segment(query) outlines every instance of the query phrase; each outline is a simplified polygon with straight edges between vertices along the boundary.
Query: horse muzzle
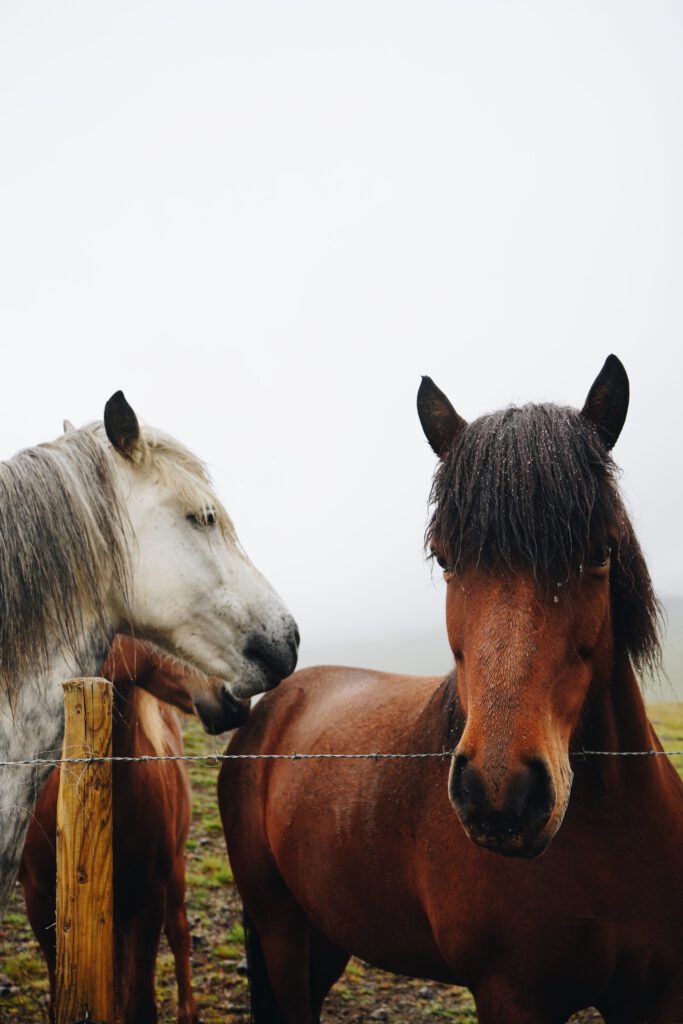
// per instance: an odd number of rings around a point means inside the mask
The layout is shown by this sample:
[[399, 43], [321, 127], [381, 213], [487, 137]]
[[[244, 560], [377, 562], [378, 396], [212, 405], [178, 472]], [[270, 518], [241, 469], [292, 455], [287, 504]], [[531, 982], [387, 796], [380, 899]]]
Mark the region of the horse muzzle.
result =
[[262, 632], [253, 632], [247, 639], [243, 652], [244, 657], [249, 667], [250, 680], [245, 679], [235, 683], [235, 688], [239, 693], [243, 686], [250, 684], [249, 696], [275, 688], [285, 678], [294, 672], [298, 658], [299, 632], [293, 619], [288, 619], [281, 634], [275, 636]]
[[531, 858], [539, 855], [546, 849], [562, 820], [564, 807], [558, 817], [557, 799], [550, 771], [543, 758], [530, 758], [514, 772], [505, 773], [495, 786], [465, 753], [455, 754], [449, 777], [449, 797], [468, 836], [475, 844], [505, 856]]
[[248, 719], [250, 708], [249, 700], [241, 700], [233, 696], [225, 686], [218, 699], [197, 698], [194, 703], [195, 709], [206, 732], [211, 735], [217, 735], [238, 728]]

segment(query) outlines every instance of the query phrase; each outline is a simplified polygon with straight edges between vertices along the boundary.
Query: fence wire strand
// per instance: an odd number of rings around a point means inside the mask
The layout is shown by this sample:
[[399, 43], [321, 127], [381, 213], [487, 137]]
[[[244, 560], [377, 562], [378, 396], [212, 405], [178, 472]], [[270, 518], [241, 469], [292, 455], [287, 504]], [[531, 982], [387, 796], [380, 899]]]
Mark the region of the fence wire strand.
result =
[[[103, 763], [116, 763], [183, 762], [214, 764], [230, 761], [256, 761], [263, 760], [272, 761], [337, 760], [343, 761], [360, 760], [378, 761], [387, 760], [419, 760], [450, 759], [455, 751], [403, 753], [368, 752], [364, 753], [307, 753], [221, 754], [217, 753], [193, 755], [90, 756], [49, 759], [45, 758], [10, 761], [0, 761], [0, 767], [54, 766]], [[582, 749], [570, 752], [570, 756], [575, 758], [598, 757], [670, 757], [683, 756], [683, 750], [606, 751]]]

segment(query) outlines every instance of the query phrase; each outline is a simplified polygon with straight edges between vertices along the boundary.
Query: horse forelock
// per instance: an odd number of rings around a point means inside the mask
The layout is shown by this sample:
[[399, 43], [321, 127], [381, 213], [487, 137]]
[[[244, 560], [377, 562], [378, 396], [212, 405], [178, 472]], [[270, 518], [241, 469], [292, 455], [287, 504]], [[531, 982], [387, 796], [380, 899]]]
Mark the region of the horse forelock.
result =
[[[45, 675], [55, 651], [68, 652], [79, 665], [84, 653], [84, 639], [92, 650], [94, 633], [101, 634], [97, 647], [107, 644], [109, 624], [103, 601], [113, 582], [126, 592], [129, 570], [124, 538], [125, 513], [118, 498], [109, 455], [89, 429], [71, 432], [57, 441], [25, 450], [0, 465], [0, 695], [11, 701], [25, 678]], [[92, 665], [82, 665], [83, 672], [92, 671]]]
[[637, 540], [619, 492], [616, 466], [591, 423], [575, 409], [545, 404], [508, 408], [473, 421], [460, 433], [451, 450], [436, 469], [431, 495], [432, 511], [425, 538], [455, 572], [477, 567], [503, 575], [529, 569], [542, 586], [563, 584], [604, 544], [613, 543], [611, 578], [614, 629], [638, 667], [656, 668], [660, 661], [660, 608]]

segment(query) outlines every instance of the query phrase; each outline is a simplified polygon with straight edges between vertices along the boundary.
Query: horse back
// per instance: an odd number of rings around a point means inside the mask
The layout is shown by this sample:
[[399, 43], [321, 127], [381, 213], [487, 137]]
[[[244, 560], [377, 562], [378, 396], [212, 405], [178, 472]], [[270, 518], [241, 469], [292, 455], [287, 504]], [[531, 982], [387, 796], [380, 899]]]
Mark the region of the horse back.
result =
[[232, 753], [253, 753], [259, 750], [275, 752], [305, 752], [308, 744], [314, 744], [317, 753], [322, 753], [326, 744], [336, 752], [389, 752], [389, 748], [408, 736], [412, 739], [415, 725], [436, 694], [445, 686], [443, 677], [410, 676], [363, 669], [332, 666], [319, 666], [298, 671], [261, 699], [253, 709], [247, 724], [235, 733], [229, 749]]

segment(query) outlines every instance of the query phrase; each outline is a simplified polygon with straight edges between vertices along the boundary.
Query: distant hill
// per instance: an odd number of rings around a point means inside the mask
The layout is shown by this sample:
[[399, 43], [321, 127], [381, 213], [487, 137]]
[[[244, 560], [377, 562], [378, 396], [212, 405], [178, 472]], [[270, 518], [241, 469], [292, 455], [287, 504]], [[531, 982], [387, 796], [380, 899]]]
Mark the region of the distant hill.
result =
[[[444, 625], [435, 625], [433, 629], [408, 633], [389, 633], [373, 636], [355, 636], [308, 644], [304, 639], [301, 651], [300, 667], [318, 664], [335, 664], [373, 668], [391, 672], [401, 672], [411, 674], [437, 675], [446, 674], [452, 666], [452, 656], [447, 643]], [[666, 615], [666, 629], [664, 645], [664, 657], [665, 675], [660, 680], [647, 682], [646, 699], [651, 702], [683, 700], [683, 596], [664, 599]]]

